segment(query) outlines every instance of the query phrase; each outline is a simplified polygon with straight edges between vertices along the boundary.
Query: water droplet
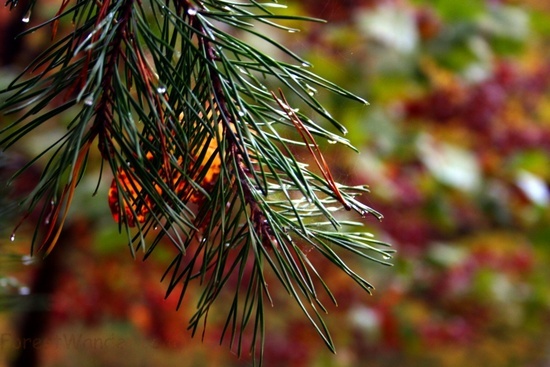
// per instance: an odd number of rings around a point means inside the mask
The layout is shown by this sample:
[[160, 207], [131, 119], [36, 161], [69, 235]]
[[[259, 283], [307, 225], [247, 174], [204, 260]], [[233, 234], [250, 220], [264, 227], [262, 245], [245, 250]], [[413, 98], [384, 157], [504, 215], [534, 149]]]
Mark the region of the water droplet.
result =
[[15, 241], [15, 235], [13, 232], [10, 237], [10, 241], [13, 241], [11, 242]]
[[162, 94], [166, 93], [166, 89], [167, 91], [166, 87], [162, 86], [161, 86], [157, 88], [157, 92], [160, 94]]
[[30, 293], [30, 288], [26, 286], [21, 286], [18, 291], [20, 295], [29, 295]]
[[31, 10], [29, 9], [22, 19], [22, 22], [27, 23], [29, 23], [31, 14]]
[[156, 225], [152, 228], [156, 231], [158, 231], [158, 225]]
[[391, 258], [392, 257], [388, 255], [384, 255], [383, 258], [385, 260], [390, 260]]
[[225, 243], [225, 247], [227, 248], [230, 247], [230, 243], [228, 242], [229, 243]]
[[28, 255], [24, 255], [21, 257], [21, 261], [23, 265], [29, 265], [33, 263], [34, 261], [33, 257]]
[[303, 62], [301, 65], [303, 66], [301, 67], [307, 67], [307, 68], [311, 67], [311, 64], [307, 62]]
[[337, 144], [337, 141], [331, 140], [327, 140], [327, 143], [330, 144]]
[[242, 117], [246, 115], [246, 112], [242, 111], [238, 111], [238, 115]]
[[92, 106], [94, 101], [93, 97], [92, 96], [88, 96], [88, 97], [84, 99], [84, 104], [88, 106]]
[[307, 92], [310, 96], [314, 96], [317, 92], [317, 90], [311, 86], [310, 85], [306, 85]]
[[197, 9], [196, 9], [192, 7], [190, 7], [189, 9], [188, 7], [187, 14], [190, 16], [195, 16], [197, 13]]
[[295, 29], [288, 29], [288, 33], [295, 33], [299, 31]]

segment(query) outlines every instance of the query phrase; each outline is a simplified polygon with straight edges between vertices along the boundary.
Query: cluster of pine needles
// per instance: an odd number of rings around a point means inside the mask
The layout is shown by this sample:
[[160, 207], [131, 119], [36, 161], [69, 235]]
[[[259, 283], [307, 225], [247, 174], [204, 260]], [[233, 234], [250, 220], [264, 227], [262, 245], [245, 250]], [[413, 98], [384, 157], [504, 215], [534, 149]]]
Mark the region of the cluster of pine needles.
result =
[[[120, 231], [127, 233], [132, 254], [147, 257], [159, 246], [173, 245], [177, 254], [166, 270], [167, 293], [180, 292], [180, 304], [191, 281], [200, 281], [202, 292], [189, 326], [195, 331], [205, 322], [211, 306], [230, 281], [234, 292], [223, 334], [240, 355], [246, 329], [252, 333], [250, 351], [261, 362], [265, 330], [264, 303], [273, 303], [265, 273], [271, 274], [298, 304], [331, 350], [335, 348], [320, 314], [326, 311], [318, 296], [318, 287], [336, 301], [307, 254], [314, 249], [370, 293], [372, 286], [342, 260], [343, 251], [385, 264], [393, 251], [369, 234], [353, 228], [363, 224], [337, 215], [344, 211], [354, 212], [358, 218], [381, 215], [358, 199], [367, 187], [350, 187], [335, 181], [317, 142], [323, 140], [353, 148], [345, 136], [346, 130], [323, 106], [315, 93], [321, 88], [366, 105], [364, 100], [313, 73], [308, 62], [264, 33], [267, 25], [275, 32], [296, 32], [283, 24], [319, 20], [279, 14], [282, 6], [275, 2], [208, 0], [120, 0], [63, 0], [58, 13], [46, 22], [30, 28], [24, 32], [50, 31], [52, 39], [50, 46], [37, 56], [27, 68], [1, 92], [0, 110], [14, 117], [0, 128], [0, 147], [4, 150], [17, 145], [27, 135], [40, 130], [58, 116], [71, 112], [65, 133], [19, 171], [43, 162], [42, 176], [23, 204], [29, 213], [39, 209], [42, 223], [34, 234], [32, 252], [48, 254], [53, 249], [69, 213], [69, 207], [92, 159], [99, 159], [102, 173], [97, 180], [111, 180], [107, 201]], [[275, 47], [285, 60], [278, 60], [253, 45], [249, 39]], [[7, 5], [16, 6], [17, 0], [8, 0]], [[31, 0], [29, 11], [39, 3]]]

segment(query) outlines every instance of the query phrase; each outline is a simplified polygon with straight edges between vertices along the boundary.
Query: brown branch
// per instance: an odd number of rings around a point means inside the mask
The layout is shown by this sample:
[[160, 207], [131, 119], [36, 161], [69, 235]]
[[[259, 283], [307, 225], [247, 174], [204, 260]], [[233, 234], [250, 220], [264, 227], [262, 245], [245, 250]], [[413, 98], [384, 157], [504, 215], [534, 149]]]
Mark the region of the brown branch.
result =
[[[101, 87], [102, 93], [99, 102], [95, 108], [96, 116], [91, 129], [92, 133], [89, 139], [92, 140], [99, 136], [98, 148], [104, 159], [108, 160], [112, 153], [111, 128], [110, 126], [114, 117], [112, 108], [114, 97], [113, 75], [119, 63], [119, 59], [122, 55], [122, 47], [123, 41], [127, 42], [128, 37], [127, 30], [127, 25], [130, 18], [133, 4], [135, 0], [127, 0], [119, 18], [117, 19], [118, 25], [108, 57]], [[105, 6], [109, 1], [105, 0], [100, 12], [105, 18], [107, 9]], [[99, 19], [100, 15], [98, 15], [98, 23]]]

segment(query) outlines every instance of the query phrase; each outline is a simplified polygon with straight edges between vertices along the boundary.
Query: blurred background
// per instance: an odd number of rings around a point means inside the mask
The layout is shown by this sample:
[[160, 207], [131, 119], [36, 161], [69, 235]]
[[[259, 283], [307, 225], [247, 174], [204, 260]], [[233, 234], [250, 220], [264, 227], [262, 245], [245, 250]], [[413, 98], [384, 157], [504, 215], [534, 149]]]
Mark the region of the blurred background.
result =
[[[533, 0], [304, 0], [280, 2], [290, 6], [285, 12], [305, 14], [329, 20], [327, 24], [306, 23], [292, 24], [303, 30], [300, 34], [269, 33], [312, 62], [316, 73], [366, 98], [371, 104], [367, 107], [320, 92], [320, 100], [349, 130], [348, 137], [361, 153], [330, 144], [323, 145], [337, 181], [369, 185], [372, 192], [363, 199], [386, 216], [381, 223], [368, 219], [367, 228], [398, 251], [391, 267], [349, 259], [354, 269], [376, 286], [371, 297], [335, 268], [322, 269], [339, 303], [325, 316], [338, 351], [331, 355], [299, 309], [283, 293], [273, 307], [267, 307], [266, 366], [372, 367], [385, 366], [550, 366], [550, 42], [550, 2]], [[0, 194], [0, 366], [32, 357], [38, 366], [238, 366], [251, 365], [246, 352], [240, 359], [218, 340], [226, 317], [211, 317], [202, 342], [200, 333], [193, 339], [186, 327], [199, 293], [193, 289], [180, 310], [176, 312], [177, 296], [164, 300], [166, 285], [159, 281], [171, 258], [160, 250], [148, 261], [134, 260], [110, 215], [104, 187], [92, 198], [97, 176], [82, 181], [65, 234], [49, 259], [43, 263], [28, 256], [33, 226], [31, 217], [10, 241], [16, 198], [29, 191], [40, 172], [37, 166]], [[13, 42], [13, 35], [54, 15], [60, 4], [44, 1], [25, 24], [21, 5], [11, 13], [5, 8], [0, 9], [0, 86], [4, 87], [49, 41], [49, 32], [36, 32]], [[0, 178], [4, 181], [42, 148], [49, 134], [58, 135], [62, 124], [53, 122], [50, 128], [0, 157]], [[24, 341], [20, 335], [35, 335]]]

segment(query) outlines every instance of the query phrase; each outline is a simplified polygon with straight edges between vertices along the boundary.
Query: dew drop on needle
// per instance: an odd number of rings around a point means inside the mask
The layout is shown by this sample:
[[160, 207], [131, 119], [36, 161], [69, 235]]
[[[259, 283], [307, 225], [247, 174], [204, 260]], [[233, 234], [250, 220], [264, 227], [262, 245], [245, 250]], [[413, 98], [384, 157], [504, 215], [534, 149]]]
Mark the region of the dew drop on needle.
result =
[[27, 23], [29, 23], [31, 14], [31, 10], [28, 10], [27, 12], [22, 19], [22, 22]]

